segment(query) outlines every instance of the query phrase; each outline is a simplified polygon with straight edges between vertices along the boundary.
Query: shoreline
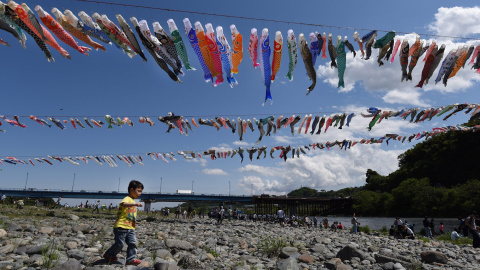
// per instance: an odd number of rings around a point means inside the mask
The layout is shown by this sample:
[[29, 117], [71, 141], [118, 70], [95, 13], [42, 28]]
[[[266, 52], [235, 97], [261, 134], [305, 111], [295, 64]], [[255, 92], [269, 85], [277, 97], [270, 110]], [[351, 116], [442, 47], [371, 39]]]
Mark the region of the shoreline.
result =
[[[140, 220], [137, 224], [136, 235], [139, 243], [137, 257], [143, 261], [140, 267], [124, 267], [124, 251], [119, 254], [120, 262], [108, 265], [100, 256], [113, 242], [114, 210], [109, 215], [80, 213], [66, 209], [47, 211], [28, 206], [21, 210], [2, 206], [0, 235], [0, 269], [40, 269], [50, 263], [63, 269], [206, 269], [396, 269], [480, 269], [480, 250], [468, 245], [459, 246], [434, 239], [430, 241], [397, 239], [377, 233], [366, 233], [351, 234], [348, 229], [337, 231], [314, 228], [298, 227], [282, 227], [278, 224], [240, 221], [229, 222], [225, 219], [222, 225], [217, 225], [215, 220], [206, 218], [202, 219], [173, 220], [139, 214]], [[435, 263], [427, 263], [428, 258], [420, 254], [432, 256]], [[53, 259], [45, 259], [48, 252], [55, 255]]]

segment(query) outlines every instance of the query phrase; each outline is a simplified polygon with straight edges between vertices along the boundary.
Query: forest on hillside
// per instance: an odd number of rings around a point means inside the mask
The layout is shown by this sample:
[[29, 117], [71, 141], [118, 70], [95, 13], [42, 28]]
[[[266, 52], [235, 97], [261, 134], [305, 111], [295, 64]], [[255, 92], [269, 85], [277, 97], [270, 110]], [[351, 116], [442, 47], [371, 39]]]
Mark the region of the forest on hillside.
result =
[[[325, 197], [352, 197], [354, 201], [353, 209], [357, 215], [368, 216], [399, 216], [420, 217], [424, 216], [451, 217], [464, 216], [473, 210], [479, 210], [480, 204], [480, 136], [479, 132], [451, 131], [432, 137], [408, 150], [398, 157], [399, 169], [386, 176], [381, 175], [369, 168], [366, 173], [365, 185], [360, 187], [347, 188], [336, 191], [317, 190], [305, 187], [293, 191], [288, 194], [289, 197], [300, 196]], [[480, 125], [480, 120], [463, 124], [469, 127]]]

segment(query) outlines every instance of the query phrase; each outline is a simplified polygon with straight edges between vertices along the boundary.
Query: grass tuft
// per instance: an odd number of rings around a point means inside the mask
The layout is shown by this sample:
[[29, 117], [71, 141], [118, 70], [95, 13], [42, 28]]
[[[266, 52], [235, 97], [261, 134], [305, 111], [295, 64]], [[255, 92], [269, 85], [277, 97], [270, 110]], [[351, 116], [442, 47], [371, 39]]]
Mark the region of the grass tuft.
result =
[[261, 238], [257, 246], [258, 250], [269, 257], [279, 256], [281, 250], [288, 245], [288, 242], [281, 237], [275, 238], [271, 236], [266, 236], [268, 237]]

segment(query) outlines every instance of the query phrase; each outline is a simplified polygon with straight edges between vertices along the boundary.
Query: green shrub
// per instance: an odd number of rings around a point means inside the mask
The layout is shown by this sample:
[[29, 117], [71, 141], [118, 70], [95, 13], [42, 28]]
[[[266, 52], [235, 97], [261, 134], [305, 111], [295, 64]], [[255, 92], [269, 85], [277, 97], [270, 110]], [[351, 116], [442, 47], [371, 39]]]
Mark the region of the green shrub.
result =
[[387, 235], [389, 234], [389, 230], [388, 230], [387, 226], [384, 225], [379, 231], [380, 234], [383, 235]]
[[212, 248], [206, 247], [205, 250], [208, 254], [209, 253], [215, 257], [219, 257], [219, 255], [216, 251], [211, 249]]
[[55, 239], [53, 239], [42, 246], [43, 266], [44, 268], [49, 269], [54, 267], [58, 264], [59, 255], [57, 251], [59, 250], [59, 244], [58, 246], [56, 242], [55, 244]]
[[430, 242], [430, 239], [422, 236], [418, 236], [417, 239], [424, 241], [422, 242], [428, 242], [426, 243]]
[[371, 231], [370, 227], [367, 225], [363, 226], [359, 226], [358, 230], [360, 231], [358, 232], [361, 232], [369, 234]]
[[152, 216], [148, 216], [145, 220], [148, 222], [152, 222], [156, 221], [156, 218]]
[[257, 246], [258, 250], [269, 257], [271, 257], [278, 256], [283, 248], [287, 246], [288, 242], [281, 237], [275, 238], [271, 236], [266, 236], [268, 237], [261, 238]]
[[451, 232], [447, 232], [443, 234], [436, 237], [436, 239], [442, 241], [452, 243], [458, 245], [473, 244], [473, 240], [471, 238], [467, 237], [462, 237], [455, 240], [455, 241], [451, 239]]

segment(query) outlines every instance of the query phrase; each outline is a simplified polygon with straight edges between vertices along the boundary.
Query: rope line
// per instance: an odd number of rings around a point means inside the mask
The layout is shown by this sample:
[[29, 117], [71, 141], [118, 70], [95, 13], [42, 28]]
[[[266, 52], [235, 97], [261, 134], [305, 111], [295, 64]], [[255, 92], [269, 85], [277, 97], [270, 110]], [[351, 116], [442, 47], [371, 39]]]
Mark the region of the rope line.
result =
[[[244, 114], [222, 114], [194, 115], [190, 115], [174, 114], [176, 115], [186, 117], [197, 117], [201, 118], [214, 117], [238, 117], [271, 116], [289, 115], [320, 114], [334, 114], [343, 113], [356, 113], [367, 112], [364, 110], [357, 110], [353, 111], [347, 110], [342, 111], [328, 111], [306, 112], [290, 112], [268, 113]], [[104, 118], [106, 115], [33, 115], [39, 118], [43, 117], [45, 118], [49, 117], [58, 118], [98, 118], [96, 117]], [[424, 107], [418, 107], [404, 108], [390, 109], [393, 110], [406, 110], [414, 108], [418, 108], [419, 110], [426, 109], [435, 108], [446, 107], [453, 104], [449, 104], [447, 105], [434, 106]], [[127, 117], [131, 118], [138, 117], [147, 117], [149, 114], [139, 115], [115, 115], [111, 114], [111, 118], [118, 117]], [[29, 118], [29, 115], [17, 115], [18, 117], [22, 117]], [[2, 114], [6, 116], [14, 115], [16, 114]], [[469, 103], [472, 105], [477, 103]], [[463, 104], [462, 102], [457, 104]], [[156, 115], [151, 117], [157, 117]], [[380, 109], [383, 111], [385, 109]]]
[[[390, 30], [383, 30], [363, 28], [350, 27], [331, 25], [309, 23], [290, 21], [279, 20], [259, 18], [231, 15], [203, 12], [174, 9], [156, 7], [139, 5], [127, 4], [115, 3], [103, 1], [89, 0], [74, 0], [80, 2], [84, 2], [100, 4], [121, 6], [138, 8], [159, 10], [172, 12], [187, 13], [203, 15], [216, 16], [220, 17], [233, 18], [247, 20], [252, 20], [270, 22], [290, 24], [311, 26], [320, 27], [325, 27], [341, 29], [356, 30], [373, 31], [375, 30], [381, 32], [390, 32]], [[456, 39], [473, 40], [480, 40], [479, 38], [462, 37], [454, 36], [427, 34], [418, 33], [418, 35]], [[405, 34], [411, 34], [411, 32], [406, 32], [396, 31], [396, 33]]]

